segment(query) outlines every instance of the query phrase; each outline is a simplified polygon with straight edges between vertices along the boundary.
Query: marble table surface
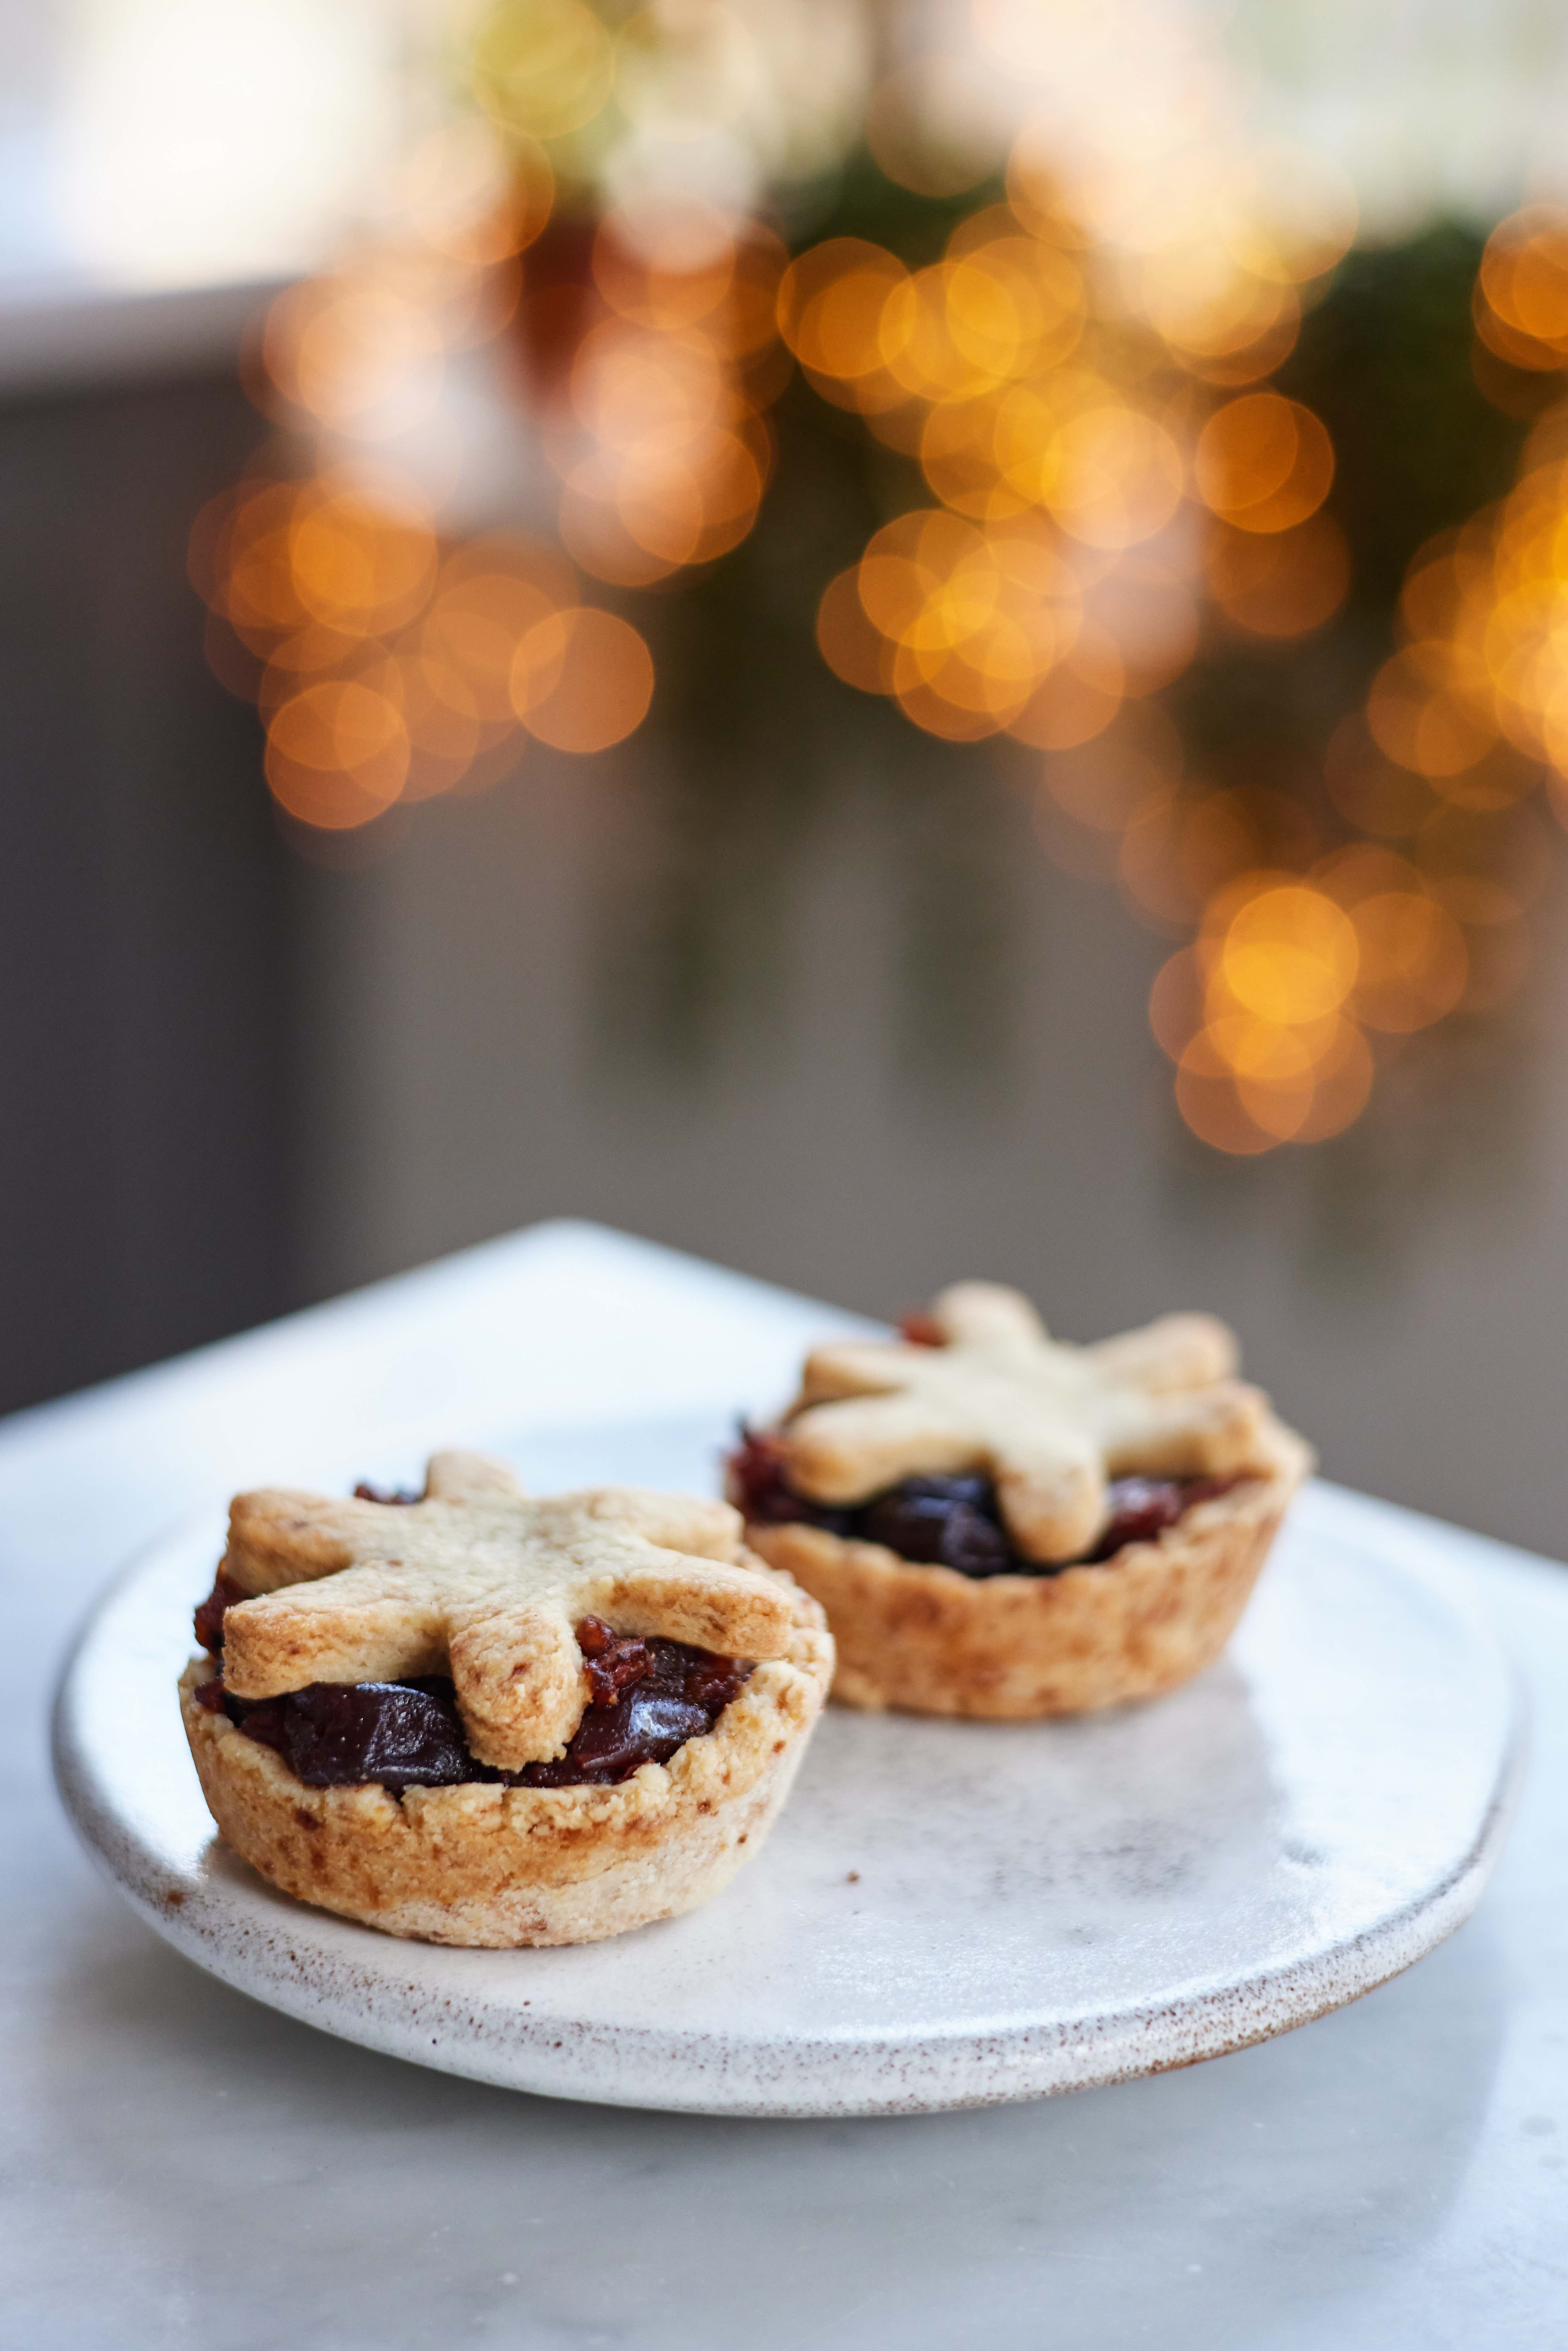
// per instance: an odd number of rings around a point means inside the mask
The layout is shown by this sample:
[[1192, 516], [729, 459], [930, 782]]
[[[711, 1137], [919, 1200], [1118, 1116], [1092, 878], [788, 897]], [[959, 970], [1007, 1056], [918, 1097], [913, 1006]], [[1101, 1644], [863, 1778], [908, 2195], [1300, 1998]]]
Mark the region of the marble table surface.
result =
[[1534, 1756], [1511, 1844], [1476, 1917], [1430, 1959], [1348, 2009], [1277, 2041], [1181, 2073], [1020, 2107], [885, 2120], [778, 2123], [625, 2112], [524, 2096], [415, 2069], [316, 2033], [202, 1975], [136, 1921], [75, 1845], [48, 1783], [46, 1715], [57, 1663], [89, 1600], [140, 1544], [243, 1483], [408, 1471], [425, 1443], [774, 1401], [806, 1340], [851, 1319], [673, 1254], [582, 1225], [548, 1225], [0, 1426], [0, 1575], [11, 1612], [4, 1672], [5, 1936], [0, 1945], [5, 2195], [0, 2207], [0, 2342], [61, 2351], [222, 2342], [227, 2351], [400, 2351], [474, 2342], [564, 2351], [797, 2351], [797, 2346], [1120, 2346], [1149, 2341], [1169, 2351], [1558, 2346], [1568, 2337], [1568, 1573], [1457, 1530], [1424, 1529], [1469, 1573], [1531, 1690]]

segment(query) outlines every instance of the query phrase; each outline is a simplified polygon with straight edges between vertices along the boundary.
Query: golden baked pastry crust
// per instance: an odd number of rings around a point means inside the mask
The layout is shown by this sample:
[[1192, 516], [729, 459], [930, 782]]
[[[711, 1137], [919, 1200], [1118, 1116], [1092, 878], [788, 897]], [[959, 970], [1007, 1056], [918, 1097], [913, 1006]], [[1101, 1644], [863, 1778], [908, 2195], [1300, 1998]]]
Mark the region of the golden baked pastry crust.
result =
[[1269, 1467], [1216, 1498], [1198, 1503], [1155, 1541], [1128, 1544], [1103, 1564], [1071, 1566], [1049, 1575], [1006, 1574], [974, 1580], [943, 1565], [915, 1565], [880, 1545], [840, 1537], [803, 1523], [751, 1524], [747, 1541], [773, 1565], [789, 1573], [824, 1606], [839, 1652], [832, 1697], [850, 1706], [1000, 1719], [1072, 1714], [1159, 1694], [1191, 1677], [1218, 1656], [1241, 1614], [1291, 1495], [1313, 1465], [1311, 1448], [1276, 1421], [1264, 1433]]
[[312, 1789], [300, 1781], [278, 1754], [196, 1703], [193, 1690], [213, 1673], [210, 1660], [193, 1659], [180, 1681], [183, 1717], [204, 1796], [225, 1841], [267, 1879], [296, 1897], [396, 1936], [455, 1945], [498, 1948], [595, 1941], [691, 1909], [720, 1889], [761, 1844], [787, 1794], [832, 1677], [833, 1648], [819, 1604], [744, 1552], [740, 1559], [789, 1600], [789, 1627], [783, 1655], [758, 1665], [707, 1734], [689, 1740], [664, 1765], [646, 1763], [621, 1785], [538, 1789], [486, 1783], [410, 1790], [398, 1798], [378, 1785]]
[[1224, 1324], [1208, 1315], [1179, 1314], [1089, 1347], [1051, 1341], [1031, 1302], [1019, 1291], [986, 1282], [962, 1282], [939, 1293], [927, 1318], [942, 1343], [836, 1343], [814, 1350], [806, 1361], [800, 1393], [775, 1436], [794, 1490], [818, 1504], [852, 1506], [911, 1476], [981, 1472], [992, 1478], [1001, 1517], [1019, 1552], [1043, 1564], [1074, 1561], [1091, 1551], [1108, 1517], [1107, 1479], [1129, 1472], [1168, 1477], [1226, 1476], [1250, 1469], [1267, 1456], [1268, 1399], [1237, 1379], [1235, 1339]]
[[612, 1621], [617, 1633], [656, 1635], [755, 1661], [786, 1655], [791, 1627], [787, 1598], [741, 1562], [742, 1519], [723, 1501], [615, 1486], [530, 1499], [506, 1464], [468, 1451], [440, 1451], [430, 1459], [425, 1497], [407, 1507], [267, 1489], [235, 1498], [223, 1571], [246, 1595], [225, 1614], [225, 1682], [236, 1697], [256, 1700], [320, 1682], [356, 1683], [449, 1672], [470, 1749], [484, 1762], [511, 1770], [562, 1754], [580, 1719], [590, 1691], [573, 1627], [587, 1614]]

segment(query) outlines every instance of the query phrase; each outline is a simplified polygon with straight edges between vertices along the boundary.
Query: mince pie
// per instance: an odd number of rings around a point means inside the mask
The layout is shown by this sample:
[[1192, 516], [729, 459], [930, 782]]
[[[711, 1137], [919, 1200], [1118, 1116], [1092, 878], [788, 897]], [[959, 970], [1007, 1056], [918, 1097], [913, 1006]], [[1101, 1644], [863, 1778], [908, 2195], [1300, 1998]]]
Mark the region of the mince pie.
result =
[[1235, 1379], [1236, 1346], [1227, 1327], [1207, 1316], [1185, 1313], [1083, 1349], [1051, 1341], [1030, 1301], [1009, 1289], [973, 1281], [950, 1288], [893, 1343], [835, 1343], [809, 1356], [799, 1398], [775, 1428], [747, 1435], [729, 1462], [728, 1485], [753, 1548], [822, 1603], [838, 1647], [834, 1696], [851, 1705], [975, 1717], [1025, 1718], [1082, 1711], [1172, 1688], [1215, 1659], [1236, 1625], [1293, 1491], [1313, 1464], [1310, 1447], [1275, 1419], [1263, 1395]]
[[719, 1888], [761, 1843], [787, 1793], [832, 1676], [832, 1647], [819, 1604], [745, 1550], [741, 1519], [725, 1504], [618, 1488], [528, 1500], [504, 1466], [474, 1454], [435, 1455], [423, 1498], [363, 1488], [349, 1501], [271, 1490], [235, 1499], [225, 1558], [195, 1626], [207, 1655], [181, 1679], [183, 1719], [205, 1797], [225, 1838], [265, 1876], [291, 1895], [402, 1937], [493, 1947], [591, 1941], [692, 1908]]

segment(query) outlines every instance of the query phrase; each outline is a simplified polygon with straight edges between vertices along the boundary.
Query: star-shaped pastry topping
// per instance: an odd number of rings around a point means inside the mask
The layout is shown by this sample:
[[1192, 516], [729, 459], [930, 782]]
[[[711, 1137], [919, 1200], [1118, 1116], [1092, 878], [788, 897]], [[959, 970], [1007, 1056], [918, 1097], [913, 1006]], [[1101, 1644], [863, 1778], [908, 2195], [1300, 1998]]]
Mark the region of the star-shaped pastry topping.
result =
[[1217, 1476], [1269, 1466], [1267, 1399], [1232, 1377], [1237, 1355], [1230, 1332], [1207, 1315], [1178, 1314], [1096, 1345], [1080, 1348], [1051, 1342], [1030, 1301], [1012, 1290], [978, 1282], [956, 1285], [940, 1294], [930, 1318], [943, 1344], [833, 1344], [809, 1357], [800, 1397], [780, 1429], [786, 1474], [797, 1491], [822, 1504], [854, 1504], [909, 1476], [985, 1472], [994, 1479], [1002, 1514], [1019, 1552], [1042, 1562], [1073, 1560], [1091, 1548], [1107, 1520], [1106, 1480], [1119, 1475]]
[[573, 1625], [593, 1615], [628, 1635], [658, 1635], [758, 1662], [786, 1654], [791, 1624], [789, 1596], [766, 1573], [742, 1565], [742, 1520], [727, 1504], [617, 1487], [529, 1500], [504, 1465], [477, 1455], [446, 1451], [431, 1458], [425, 1498], [408, 1506], [272, 1490], [235, 1499], [223, 1569], [252, 1597], [230, 1606], [224, 1619], [224, 1681], [239, 1698], [259, 1699], [320, 1681], [361, 1682], [449, 1672], [472, 1750], [482, 1761], [509, 1771], [561, 1754], [581, 1719], [589, 1687]]

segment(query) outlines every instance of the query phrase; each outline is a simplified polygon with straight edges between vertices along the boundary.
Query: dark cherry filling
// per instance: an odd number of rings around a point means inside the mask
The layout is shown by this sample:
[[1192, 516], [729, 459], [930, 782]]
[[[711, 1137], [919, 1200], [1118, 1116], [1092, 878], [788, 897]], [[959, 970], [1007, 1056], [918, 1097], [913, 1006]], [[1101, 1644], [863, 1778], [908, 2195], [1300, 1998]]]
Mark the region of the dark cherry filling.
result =
[[911, 1311], [903, 1317], [900, 1323], [900, 1334], [906, 1343], [938, 1349], [946, 1343], [941, 1328], [932, 1317], [923, 1311]]
[[817, 1504], [793, 1491], [784, 1472], [782, 1449], [776, 1438], [743, 1428], [740, 1444], [729, 1458], [731, 1495], [747, 1520], [759, 1523], [807, 1523], [839, 1535], [881, 1543], [912, 1563], [944, 1564], [977, 1580], [1001, 1573], [1052, 1575], [1067, 1565], [1103, 1563], [1129, 1543], [1152, 1540], [1197, 1503], [1230, 1490], [1237, 1478], [1171, 1479], [1132, 1477], [1113, 1480], [1109, 1486], [1110, 1518], [1094, 1547], [1079, 1560], [1046, 1565], [1024, 1557], [1013, 1550], [990, 1479], [980, 1475], [912, 1477], [856, 1506], [839, 1509]]
[[275, 1749], [305, 1784], [320, 1787], [378, 1783], [397, 1793], [410, 1787], [484, 1782], [552, 1788], [621, 1782], [647, 1761], [664, 1762], [690, 1738], [707, 1732], [750, 1674], [747, 1663], [664, 1639], [619, 1636], [599, 1618], [586, 1618], [575, 1629], [591, 1685], [590, 1703], [563, 1758], [508, 1771], [483, 1764], [468, 1749], [451, 1680], [439, 1676], [353, 1685], [323, 1683], [260, 1701], [244, 1701], [225, 1689], [221, 1667], [222, 1622], [226, 1607], [246, 1596], [220, 1569], [213, 1592], [195, 1612], [196, 1638], [218, 1660], [219, 1671], [193, 1693], [205, 1710], [225, 1713], [246, 1735]]
[[563, 1759], [529, 1764], [517, 1775], [522, 1784], [538, 1787], [617, 1783], [647, 1761], [665, 1761], [689, 1739], [706, 1733], [742, 1686], [750, 1669], [743, 1662], [660, 1638], [619, 1638], [600, 1620], [590, 1618], [575, 1628], [594, 1694]]
[[406, 1682], [355, 1685], [317, 1684], [299, 1691], [252, 1703], [237, 1699], [223, 1688], [221, 1676], [197, 1691], [198, 1703], [226, 1712], [245, 1735], [276, 1750], [305, 1784], [320, 1787], [378, 1782], [396, 1793], [414, 1785], [449, 1785], [496, 1774], [485, 1772], [468, 1751], [449, 1682], [434, 1676]]
[[854, 1512], [854, 1532], [862, 1539], [882, 1544], [915, 1563], [946, 1565], [976, 1579], [1017, 1570], [1017, 1556], [997, 1512], [994, 1488], [983, 1475], [945, 1477], [914, 1477], [875, 1497]]
[[211, 1593], [195, 1609], [193, 1620], [195, 1636], [200, 1647], [215, 1656], [221, 1651], [223, 1620], [228, 1605], [236, 1604], [246, 1596], [240, 1586], [220, 1566]]

